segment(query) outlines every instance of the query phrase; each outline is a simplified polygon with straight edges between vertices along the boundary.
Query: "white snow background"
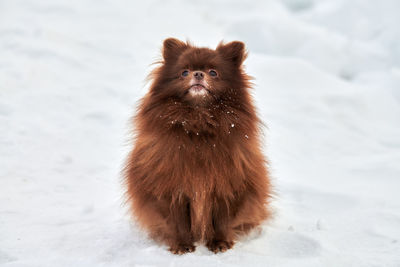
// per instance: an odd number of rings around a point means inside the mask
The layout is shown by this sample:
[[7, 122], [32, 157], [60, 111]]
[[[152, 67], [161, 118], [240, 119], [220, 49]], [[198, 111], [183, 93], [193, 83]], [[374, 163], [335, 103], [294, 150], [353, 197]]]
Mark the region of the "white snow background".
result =
[[[107, 266], [289, 266], [345, 266], [400, 266], [400, 1], [396, 0], [290, 0], [274, 1], [204, 0], [200, 1], [56, 0], [0, 0], [0, 267]], [[195, 253], [181, 256], [171, 255], [164, 246], [160, 246], [147, 238], [130, 220], [123, 203], [120, 171], [129, 146], [129, 127], [135, 104], [146, 91], [145, 78], [151, 68], [150, 64], [159, 58], [163, 39], [171, 36], [190, 40], [197, 45], [215, 48], [220, 40], [243, 40], [250, 53], [246, 65], [247, 72], [255, 78], [254, 96], [261, 116], [267, 126], [265, 151], [269, 158], [277, 196], [274, 203], [276, 211], [275, 219], [264, 225], [263, 231], [237, 243], [233, 250], [216, 255], [199, 246]]]

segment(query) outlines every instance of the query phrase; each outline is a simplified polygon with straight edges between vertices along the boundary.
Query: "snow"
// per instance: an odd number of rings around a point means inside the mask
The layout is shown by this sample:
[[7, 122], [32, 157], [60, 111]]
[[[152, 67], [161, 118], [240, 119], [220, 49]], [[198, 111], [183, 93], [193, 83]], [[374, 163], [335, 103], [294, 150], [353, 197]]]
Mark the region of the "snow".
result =
[[[399, 0], [370, 1], [322, 0], [243, 1], [235, 0], [189, 2], [180, 0], [167, 1], [18, 0], [0, 2], [0, 267], [52, 266], [373, 266], [400, 266], [400, 53]], [[250, 53], [246, 63], [247, 72], [256, 78], [254, 94], [260, 115], [267, 126], [265, 150], [269, 158], [276, 192], [274, 220], [265, 224], [262, 230], [239, 242], [233, 250], [216, 256], [201, 246], [192, 254], [177, 257], [147, 238], [130, 220], [123, 202], [120, 170], [129, 147], [129, 123], [136, 102], [147, 90], [145, 78], [157, 58], [163, 39], [171, 36], [190, 40], [195, 44], [214, 47], [222, 40], [243, 40], [247, 45]]]

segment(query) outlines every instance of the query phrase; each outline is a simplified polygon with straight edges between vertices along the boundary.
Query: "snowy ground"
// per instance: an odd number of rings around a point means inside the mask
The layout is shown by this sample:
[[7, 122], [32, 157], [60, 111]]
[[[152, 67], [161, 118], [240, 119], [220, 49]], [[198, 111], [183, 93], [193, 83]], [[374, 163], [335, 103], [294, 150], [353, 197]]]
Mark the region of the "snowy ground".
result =
[[[400, 19], [400, 0], [367, 1], [329, 0], [235, 1], [165, 1], [59, 0], [55, 1], [3, 0], [0, 4], [0, 267], [103, 266], [277, 266], [400, 266]], [[277, 195], [275, 219], [263, 228], [263, 232], [237, 244], [234, 250], [215, 256], [201, 246], [193, 255], [175, 256], [145, 237], [130, 221], [123, 206], [119, 171], [127, 151], [129, 121], [135, 103], [146, 91], [144, 79], [157, 57], [163, 39], [170, 36], [193, 40], [195, 44], [215, 47], [220, 40], [242, 40], [248, 45], [250, 56], [246, 63], [248, 72], [255, 77], [255, 96], [261, 116], [268, 126], [266, 133], [266, 152], [270, 158]]]

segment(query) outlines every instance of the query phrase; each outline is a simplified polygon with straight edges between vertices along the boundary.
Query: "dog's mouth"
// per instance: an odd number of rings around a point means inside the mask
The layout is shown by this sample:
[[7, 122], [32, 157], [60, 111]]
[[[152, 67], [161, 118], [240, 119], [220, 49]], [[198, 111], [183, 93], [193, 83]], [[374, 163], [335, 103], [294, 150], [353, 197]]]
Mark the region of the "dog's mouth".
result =
[[191, 85], [190, 89], [196, 90], [198, 91], [202, 90], [206, 90], [207, 89], [204, 85], [200, 84], [195, 84]]
[[196, 84], [191, 85], [188, 91], [190, 94], [195, 96], [200, 95], [206, 95], [208, 93], [208, 89], [203, 85], [198, 83]]

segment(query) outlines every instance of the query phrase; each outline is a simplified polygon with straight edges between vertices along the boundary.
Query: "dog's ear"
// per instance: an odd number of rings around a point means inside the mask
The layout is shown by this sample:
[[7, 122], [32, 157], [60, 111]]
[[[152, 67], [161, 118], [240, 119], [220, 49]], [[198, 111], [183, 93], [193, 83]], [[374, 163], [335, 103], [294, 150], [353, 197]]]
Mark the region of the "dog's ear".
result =
[[169, 38], [164, 40], [163, 45], [162, 54], [165, 62], [171, 62], [177, 59], [182, 52], [188, 48], [187, 44], [177, 39], [173, 38]]
[[246, 52], [244, 43], [239, 41], [234, 41], [229, 43], [225, 44], [222, 42], [219, 44], [216, 50], [224, 59], [230, 62], [236, 66], [236, 67], [240, 67], [247, 56], [247, 52]]

